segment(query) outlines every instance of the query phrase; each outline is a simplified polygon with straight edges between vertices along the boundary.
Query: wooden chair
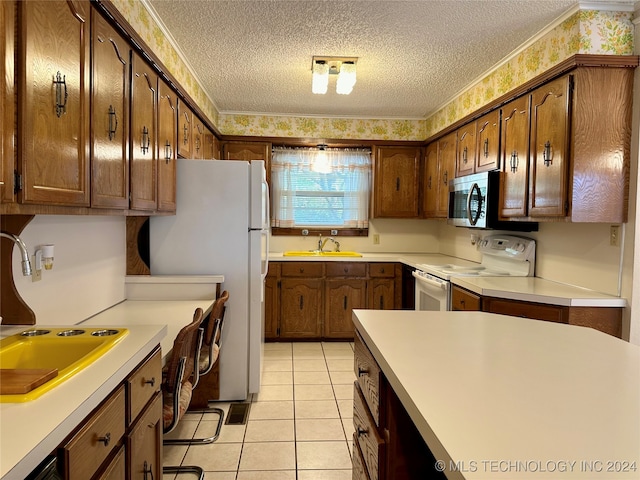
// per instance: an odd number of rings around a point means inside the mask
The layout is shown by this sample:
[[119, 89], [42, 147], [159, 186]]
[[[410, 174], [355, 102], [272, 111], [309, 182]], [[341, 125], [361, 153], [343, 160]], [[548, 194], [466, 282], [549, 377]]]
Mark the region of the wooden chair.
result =
[[[180, 330], [174, 341], [172, 352], [166, 363], [163, 373], [162, 389], [163, 395], [163, 433], [167, 434], [175, 428], [187, 410], [191, 399], [193, 387], [199, 381], [199, 372], [196, 361], [202, 344], [203, 332], [201, 327], [203, 312], [201, 308], [196, 308], [192, 322]], [[199, 475], [200, 480], [204, 480], [204, 470], [198, 466], [163, 466], [163, 473], [195, 473]], [[162, 444], [173, 444], [172, 440], [164, 440]]]
[[198, 389], [194, 389], [192, 402], [187, 413], [216, 413], [219, 417], [215, 434], [209, 437], [181, 440], [182, 444], [207, 444], [215, 442], [219, 436], [224, 419], [224, 411], [219, 408], [210, 406], [210, 402], [213, 398], [212, 391], [219, 389], [219, 379], [218, 372], [213, 370], [219, 366], [219, 357], [226, 304], [229, 298], [229, 293], [225, 290], [214, 302], [211, 313], [204, 328], [203, 344], [199, 357], [199, 377], [201, 381]]

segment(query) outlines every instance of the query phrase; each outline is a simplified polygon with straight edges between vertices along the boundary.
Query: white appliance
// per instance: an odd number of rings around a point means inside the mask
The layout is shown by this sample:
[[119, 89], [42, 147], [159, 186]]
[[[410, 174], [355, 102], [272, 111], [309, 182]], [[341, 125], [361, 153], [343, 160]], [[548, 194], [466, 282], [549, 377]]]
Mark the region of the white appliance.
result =
[[177, 159], [177, 207], [176, 216], [150, 217], [150, 269], [152, 275], [167, 274], [222, 274], [225, 279], [222, 288], [229, 291], [220, 355], [220, 401], [245, 400], [249, 394], [258, 392], [260, 387], [264, 341], [264, 281], [268, 268], [269, 234], [269, 194], [264, 161], [232, 161]]
[[535, 272], [535, 240], [516, 236], [495, 234], [479, 240], [476, 247], [482, 254], [482, 262], [478, 265], [454, 265], [449, 263], [440, 265], [419, 264], [412, 274], [415, 279], [415, 310], [430, 311], [447, 311], [451, 309], [451, 292], [450, 281], [451, 277], [508, 276], [533, 276]]

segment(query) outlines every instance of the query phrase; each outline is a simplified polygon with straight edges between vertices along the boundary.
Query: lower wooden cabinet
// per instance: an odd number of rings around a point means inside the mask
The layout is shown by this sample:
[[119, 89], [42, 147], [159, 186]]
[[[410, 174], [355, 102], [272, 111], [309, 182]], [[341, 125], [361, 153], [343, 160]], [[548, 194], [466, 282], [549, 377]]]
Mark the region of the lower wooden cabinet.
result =
[[481, 311], [482, 298], [478, 295], [452, 284], [451, 296], [452, 300], [451, 310], [456, 311]]
[[353, 340], [354, 333], [351, 310], [361, 308], [384, 309], [400, 308], [402, 286], [401, 265], [394, 263], [336, 261], [332, 262], [310, 261], [288, 261], [284, 262], [270, 262], [269, 271], [265, 283], [265, 340], [303, 340], [314, 339]]
[[162, 414], [162, 394], [158, 392], [144, 412], [136, 422], [127, 436], [126, 441], [128, 457], [128, 480], [148, 480], [162, 477], [162, 437], [163, 433]]

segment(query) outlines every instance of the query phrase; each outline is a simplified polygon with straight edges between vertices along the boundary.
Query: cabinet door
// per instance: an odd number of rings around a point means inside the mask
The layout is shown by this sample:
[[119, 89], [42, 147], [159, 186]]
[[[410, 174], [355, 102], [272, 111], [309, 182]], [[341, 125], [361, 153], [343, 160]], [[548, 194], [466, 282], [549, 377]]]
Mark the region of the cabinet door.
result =
[[157, 152], [156, 145], [157, 137], [156, 133], [157, 111], [157, 93], [158, 77], [149, 65], [134, 53], [132, 57], [132, 86], [131, 115], [131, 191], [130, 208], [138, 210], [155, 210], [157, 206]]
[[159, 79], [158, 86], [158, 137], [157, 141], [158, 177], [158, 211], [176, 212], [176, 157], [177, 135], [177, 96], [173, 91], [163, 80]]
[[22, 203], [89, 206], [89, 133], [90, 9], [89, 1], [73, 1], [51, 0], [17, 2], [19, 10], [21, 47], [19, 51], [21, 72], [16, 72], [20, 78], [18, 115], [21, 128], [19, 170], [23, 177]]
[[297, 278], [281, 278], [280, 313], [280, 338], [320, 338], [322, 330], [322, 291], [323, 281], [319, 279]]
[[130, 49], [127, 43], [115, 30], [96, 10], [92, 8], [92, 20], [93, 40], [92, 44], [91, 129], [91, 206], [128, 209], [129, 205], [129, 85]]
[[324, 334], [324, 338], [334, 338], [353, 339], [354, 334], [354, 330], [352, 318], [352, 309], [366, 308], [366, 280], [362, 279], [331, 279], [325, 281], [325, 311]]
[[418, 184], [420, 161], [420, 149], [411, 147], [381, 147], [376, 149], [374, 192], [374, 217], [403, 218], [417, 218], [419, 214], [419, 207]]
[[501, 154], [502, 172], [500, 186], [500, 217], [522, 217], [527, 215], [528, 169], [527, 159], [528, 157], [530, 112], [529, 103], [529, 96], [523, 96], [502, 107], [502, 139]]
[[193, 114], [192, 119], [192, 159], [204, 159], [204, 126], [201, 120]]
[[488, 171], [498, 169], [500, 164], [499, 160], [500, 152], [499, 148], [500, 142], [500, 110], [497, 109], [483, 116], [477, 120], [477, 127], [476, 168], [476, 172]]
[[369, 288], [367, 308], [373, 309], [386, 310], [394, 309], [395, 305], [395, 280], [386, 278], [377, 278], [369, 280]]
[[0, 52], [5, 52], [0, 59], [0, 77], [4, 82], [4, 87], [0, 94], [0, 121], [2, 125], [0, 132], [0, 203], [13, 203], [15, 199], [13, 189], [13, 180], [15, 165], [15, 142], [16, 134], [14, 97], [15, 93], [14, 57], [15, 37], [15, 2], [0, 2], [0, 23], [2, 27], [0, 31]]
[[140, 417], [127, 437], [127, 447], [128, 459], [127, 463], [129, 475], [129, 480], [139, 480], [158, 479], [162, 478], [162, 406], [162, 394], [158, 393]]
[[549, 83], [533, 92], [531, 96], [530, 171], [529, 216], [536, 217], [561, 217], [566, 215], [568, 183], [568, 151], [570, 95], [570, 76], [565, 76]]
[[448, 214], [449, 186], [449, 181], [453, 179], [456, 159], [456, 132], [453, 132], [438, 140], [438, 169], [437, 202], [437, 209], [434, 216], [441, 218], [447, 218]]
[[241, 142], [226, 142], [223, 146], [223, 155], [225, 160], [243, 160], [247, 161], [256, 160], [264, 160], [266, 161], [270, 159], [271, 144], [263, 142], [249, 142], [245, 143]]
[[119, 450], [115, 457], [111, 460], [104, 470], [95, 480], [126, 480], [126, 463], [125, 448], [123, 445]]
[[471, 292], [452, 284], [451, 296], [452, 294], [451, 302], [452, 306], [452, 310], [459, 311], [481, 311], [481, 297]]
[[428, 218], [435, 217], [437, 212], [438, 190], [438, 142], [436, 141], [427, 145], [425, 152], [423, 182], [423, 216]]
[[472, 122], [457, 129], [457, 136], [456, 171], [455, 176], [458, 177], [467, 175], [475, 172], [476, 154], [476, 136], [477, 122]]
[[192, 138], [193, 128], [192, 123], [193, 119], [193, 115], [189, 107], [182, 101], [178, 99], [178, 156], [182, 158], [192, 158]]
[[203, 144], [204, 151], [203, 154], [203, 159], [220, 159], [220, 149], [219, 144], [216, 138], [210, 130], [206, 127], [204, 127]]
[[[265, 280], [265, 330], [264, 335], [265, 339], [272, 340], [277, 339], [278, 335], [279, 294], [277, 285], [278, 281], [276, 276], [268, 274]], [[270, 263], [270, 272], [271, 270], [271, 261]]]

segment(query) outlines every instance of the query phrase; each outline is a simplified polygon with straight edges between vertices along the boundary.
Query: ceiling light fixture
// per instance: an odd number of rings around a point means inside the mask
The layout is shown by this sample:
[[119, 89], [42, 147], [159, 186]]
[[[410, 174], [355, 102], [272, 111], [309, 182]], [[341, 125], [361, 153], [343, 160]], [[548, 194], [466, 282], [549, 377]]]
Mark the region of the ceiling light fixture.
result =
[[329, 75], [337, 75], [336, 90], [337, 94], [350, 94], [356, 82], [356, 69], [357, 57], [320, 57], [314, 56], [312, 63], [312, 92], [315, 94], [324, 94], [328, 91]]

